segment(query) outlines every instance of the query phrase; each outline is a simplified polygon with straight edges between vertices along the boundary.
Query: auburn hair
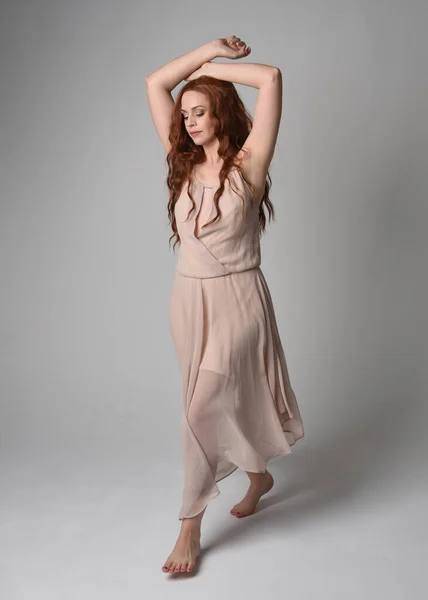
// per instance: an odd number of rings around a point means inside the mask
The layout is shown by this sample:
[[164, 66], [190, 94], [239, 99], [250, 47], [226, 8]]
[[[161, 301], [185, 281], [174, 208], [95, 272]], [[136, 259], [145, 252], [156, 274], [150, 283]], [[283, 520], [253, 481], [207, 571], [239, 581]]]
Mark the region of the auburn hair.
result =
[[[251, 130], [253, 121], [251, 116], [246, 109], [233, 83], [205, 75], [186, 83], [178, 93], [171, 115], [169, 134], [171, 148], [166, 157], [168, 167], [167, 184], [169, 190], [168, 219], [173, 232], [169, 239], [169, 245], [174, 237], [173, 250], [180, 239], [177, 229], [174, 208], [187, 179], [187, 191], [192, 202], [189, 214], [195, 209], [195, 203], [190, 188], [190, 181], [195, 165], [205, 162], [205, 153], [203, 147], [195, 144], [186, 130], [181, 109], [182, 96], [187, 91], [194, 90], [202, 93], [209, 99], [209, 111], [219, 143], [218, 154], [224, 161], [219, 175], [220, 185], [215, 194], [213, 200], [217, 214], [206, 226], [216, 221], [221, 215], [219, 200], [224, 190], [226, 177], [229, 181], [229, 174], [232, 168], [239, 170], [254, 199], [255, 188], [244, 176], [236, 157], [243, 146]], [[260, 234], [266, 229], [266, 217], [264, 204], [267, 208], [269, 221], [275, 218], [274, 208], [269, 198], [269, 192], [272, 181], [268, 171], [263, 195], [259, 207]]]

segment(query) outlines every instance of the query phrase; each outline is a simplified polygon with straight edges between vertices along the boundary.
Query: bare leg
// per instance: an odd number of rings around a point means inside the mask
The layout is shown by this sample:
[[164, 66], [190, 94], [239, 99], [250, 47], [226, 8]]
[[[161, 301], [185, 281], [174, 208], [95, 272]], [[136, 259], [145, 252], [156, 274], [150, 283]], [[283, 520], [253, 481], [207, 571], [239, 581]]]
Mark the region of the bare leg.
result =
[[204, 513], [206, 508], [200, 514], [190, 518], [182, 519], [181, 528], [179, 535], [174, 548], [161, 570], [166, 573], [181, 572], [185, 571], [190, 572], [195, 565], [196, 559], [201, 550], [200, 546], [201, 524]]
[[260, 473], [246, 472], [250, 479], [250, 485], [246, 494], [242, 500], [231, 509], [230, 513], [239, 518], [251, 515], [255, 512], [257, 504], [261, 496], [268, 492], [273, 487], [274, 481], [272, 476], [266, 469], [264, 473]]

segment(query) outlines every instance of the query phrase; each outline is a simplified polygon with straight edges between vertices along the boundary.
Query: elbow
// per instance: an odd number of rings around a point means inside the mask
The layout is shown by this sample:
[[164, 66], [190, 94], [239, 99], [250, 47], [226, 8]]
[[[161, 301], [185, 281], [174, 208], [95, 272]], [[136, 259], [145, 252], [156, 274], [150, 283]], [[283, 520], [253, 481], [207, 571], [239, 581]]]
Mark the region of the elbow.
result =
[[166, 89], [167, 91], [171, 91], [171, 90], [167, 85], [163, 83], [161, 79], [156, 72], [155, 72], [145, 77], [146, 88], [153, 87]]
[[270, 75], [272, 79], [279, 79], [283, 76], [279, 67], [271, 67]]
[[145, 77], [146, 86], [150, 85], [156, 82], [157, 76], [156, 70]]
[[263, 85], [270, 85], [275, 84], [277, 85], [282, 83], [282, 75], [280, 69], [276, 67], [270, 66], [264, 74], [263, 77]]
[[281, 82], [282, 80], [282, 75], [280, 69], [277, 67], [269, 66], [269, 67], [263, 77], [265, 83], [271, 84], [272, 83]]

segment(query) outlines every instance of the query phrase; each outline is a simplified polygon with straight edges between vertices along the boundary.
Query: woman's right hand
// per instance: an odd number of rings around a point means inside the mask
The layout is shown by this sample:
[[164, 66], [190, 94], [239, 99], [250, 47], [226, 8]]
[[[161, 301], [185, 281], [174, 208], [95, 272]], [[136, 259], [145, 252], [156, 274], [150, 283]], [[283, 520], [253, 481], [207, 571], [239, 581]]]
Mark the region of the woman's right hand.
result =
[[247, 46], [242, 40], [234, 35], [227, 38], [220, 38], [216, 39], [212, 42], [215, 49], [217, 57], [220, 57], [232, 59], [237, 59], [242, 58], [249, 55], [251, 51], [251, 47]]

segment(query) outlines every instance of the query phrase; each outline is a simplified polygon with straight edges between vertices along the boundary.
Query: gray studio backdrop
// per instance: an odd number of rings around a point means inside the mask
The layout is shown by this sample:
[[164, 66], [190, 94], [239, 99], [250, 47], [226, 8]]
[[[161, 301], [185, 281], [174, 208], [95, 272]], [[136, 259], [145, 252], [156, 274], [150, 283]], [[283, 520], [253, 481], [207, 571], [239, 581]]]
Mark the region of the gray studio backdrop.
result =
[[[176, 258], [168, 246], [166, 159], [146, 103], [144, 76], [164, 63], [216, 37], [236, 34], [253, 47], [247, 60], [280, 66], [284, 83], [283, 118], [271, 170], [271, 197], [278, 215], [262, 242], [262, 267], [271, 289], [292, 382], [307, 432], [301, 447], [314, 450], [308, 472], [316, 478], [320, 461], [332, 461], [331, 485], [347, 477], [373, 490], [383, 481], [386, 496], [426, 484], [427, 362], [428, 89], [426, 27], [428, 11], [423, 1], [352, 1], [217, 2], [209, 14], [192, 2], [33, 1], [3, 1], [1, 8], [0, 94], [1, 140], [1, 336], [0, 459], [4, 516], [22, 497], [36, 497], [43, 482], [55, 493], [72, 483], [108, 478], [143, 489], [171, 515], [179, 508], [182, 472], [178, 433], [181, 405], [179, 373], [168, 325], [168, 299]], [[10, 575], [19, 545], [3, 520], [12, 550], [6, 564]], [[252, 114], [257, 90], [236, 86]]]

